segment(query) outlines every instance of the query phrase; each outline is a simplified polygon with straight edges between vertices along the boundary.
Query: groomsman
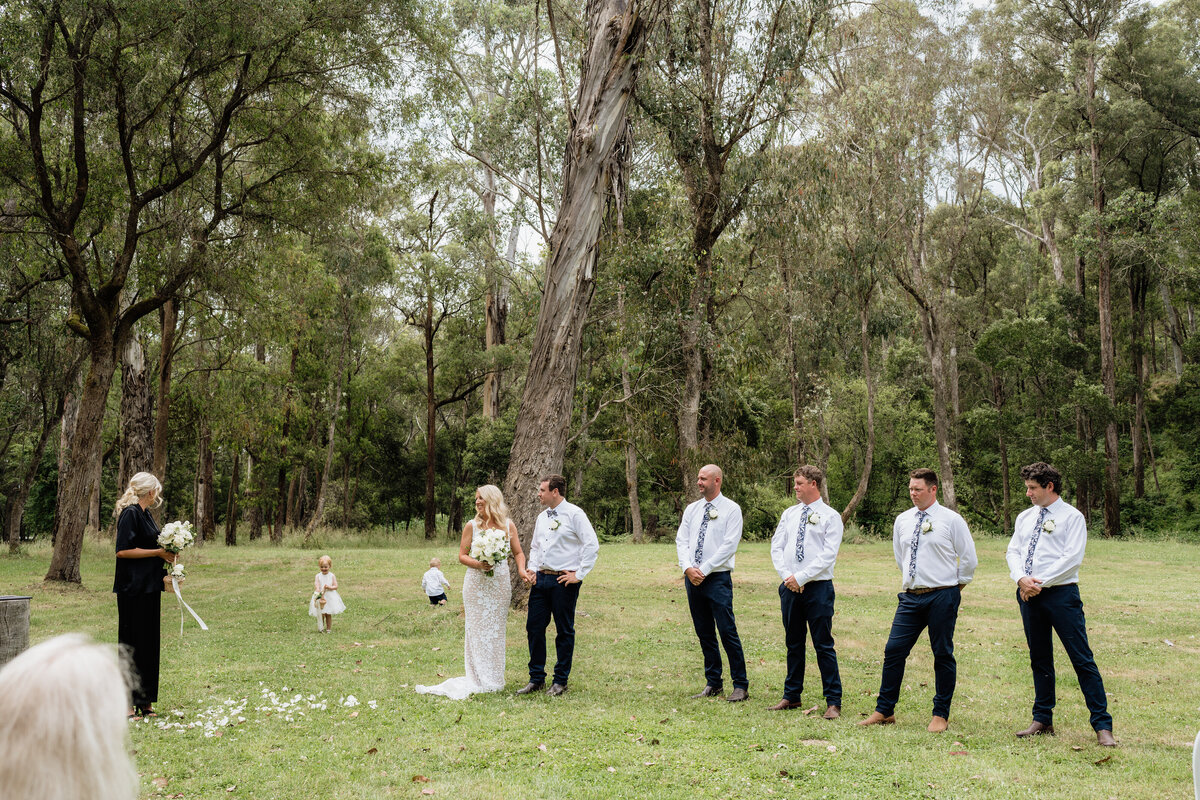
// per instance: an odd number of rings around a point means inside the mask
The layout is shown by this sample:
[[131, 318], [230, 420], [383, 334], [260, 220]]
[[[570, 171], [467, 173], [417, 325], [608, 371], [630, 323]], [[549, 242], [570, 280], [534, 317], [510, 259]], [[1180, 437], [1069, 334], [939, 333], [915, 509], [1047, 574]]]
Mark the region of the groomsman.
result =
[[531, 587], [528, 603], [527, 633], [530, 656], [528, 684], [515, 693], [521, 696], [541, 690], [545, 682], [546, 643], [545, 631], [552, 617], [556, 627], [556, 662], [548, 695], [557, 696], [566, 692], [572, 664], [575, 635], [574, 619], [581, 583], [594, 566], [599, 548], [597, 536], [585, 513], [577, 506], [565, 500], [565, 477], [551, 474], [540, 482], [538, 498], [547, 511], [538, 515], [527, 561], [527, 571], [521, 576]]
[[910, 472], [909, 493], [914, 507], [896, 517], [893, 530], [893, 550], [902, 578], [902, 589], [884, 656], [881, 683], [875, 711], [857, 724], [864, 725], [891, 724], [895, 722], [894, 709], [898, 700], [907, 657], [922, 631], [927, 628], [934, 658], [935, 686], [930, 732], [941, 732], [947, 730], [949, 711], [956, 682], [956, 664], [953, 653], [953, 635], [961, 598], [961, 588], [971, 581], [977, 564], [975, 546], [967, 525], [959, 514], [937, 503], [938, 477], [931, 469], [918, 469]]
[[685, 509], [676, 539], [678, 562], [685, 579], [684, 583], [694, 626], [703, 653], [706, 685], [694, 698], [718, 696], [723, 688], [722, 665], [718, 641], [718, 633], [727, 656], [734, 689], [727, 699], [730, 703], [748, 700], [748, 677], [743, 651], [734, 618], [731, 572], [734, 567], [735, 555], [744, 528], [740, 506], [720, 493], [723, 476], [721, 468], [710, 464], [699, 469], [697, 484], [703, 496]]
[[1085, 519], [1078, 510], [1061, 499], [1062, 476], [1055, 468], [1042, 461], [1021, 468], [1021, 475], [1032, 506], [1019, 515], [1006, 554], [1010, 575], [1017, 585], [1017, 598], [1029, 650], [1035, 693], [1030, 727], [1015, 734], [1021, 738], [1054, 733], [1055, 679], [1051, 631], [1056, 632], [1074, 667], [1100, 746], [1116, 746], [1103, 683], [1088, 642], [1083, 609], [1078, 588], [1078, 571], [1083, 559], [1087, 536]]
[[800, 707], [804, 680], [806, 627], [811, 636], [822, 680], [823, 692], [827, 707], [823, 716], [826, 720], [839, 718], [842, 689], [831, 627], [835, 595], [832, 582], [834, 566], [843, 535], [841, 515], [821, 499], [821, 490], [824, 474], [818, 466], [804, 465], [794, 473], [794, 491], [798, 503], [783, 512], [771, 543], [772, 562], [782, 581], [779, 590], [787, 654], [787, 671], [782, 700], [769, 710], [782, 710]]

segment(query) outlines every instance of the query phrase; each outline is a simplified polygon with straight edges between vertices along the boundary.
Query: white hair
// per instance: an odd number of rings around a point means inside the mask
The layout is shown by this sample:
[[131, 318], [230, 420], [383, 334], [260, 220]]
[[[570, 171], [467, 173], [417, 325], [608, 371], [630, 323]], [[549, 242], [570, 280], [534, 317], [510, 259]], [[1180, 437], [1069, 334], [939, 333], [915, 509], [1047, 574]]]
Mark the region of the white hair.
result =
[[118, 517], [125, 508], [139, 502], [141, 498], [151, 493], [156, 493], [155, 507], [162, 504], [162, 484], [154, 475], [148, 472], [138, 472], [130, 478], [127, 488], [117, 501], [114, 508], [114, 517]]
[[0, 672], [0, 783], [6, 796], [23, 800], [132, 800], [138, 796], [138, 777], [129, 754], [127, 720], [130, 696], [128, 676], [111, 647], [97, 644], [81, 634], [67, 634], [43, 642], [14, 658]]

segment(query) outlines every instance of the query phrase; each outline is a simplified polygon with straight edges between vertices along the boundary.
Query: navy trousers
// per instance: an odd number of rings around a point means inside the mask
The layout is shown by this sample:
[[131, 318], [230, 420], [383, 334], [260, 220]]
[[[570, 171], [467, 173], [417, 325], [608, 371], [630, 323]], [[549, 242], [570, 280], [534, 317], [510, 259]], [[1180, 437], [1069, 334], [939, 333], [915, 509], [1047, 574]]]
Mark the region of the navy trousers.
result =
[[885, 651], [880, 690], [877, 701], [876, 711], [886, 716], [893, 714], [903, 680], [906, 659], [924, 629], [928, 628], [931, 648], [934, 656], [935, 686], [932, 714], [947, 719], [956, 683], [956, 663], [953, 653], [953, 635], [961, 598], [961, 587], [954, 586], [919, 595], [908, 592], [898, 593], [898, 605]]
[[545, 682], [546, 642], [545, 631], [552, 617], [556, 627], [555, 643], [557, 659], [553, 674], [553, 683], [566, 685], [571, 671], [575, 635], [574, 618], [581, 582], [568, 585], [558, 583], [557, 576], [539, 572], [528, 599], [527, 633], [530, 656], [529, 667], [530, 682], [540, 684]]
[[835, 593], [831, 580], [805, 583], [802, 593], [793, 592], [781, 583], [779, 589], [782, 615], [787, 653], [787, 674], [784, 685], [783, 699], [796, 703], [801, 700], [806, 662], [806, 632], [810, 633], [822, 681], [823, 692], [827, 705], [840, 706], [842, 690], [833, 637], [831, 631]]
[[710, 573], [699, 586], [694, 586], [685, 578], [684, 582], [693, 623], [703, 653], [706, 684], [719, 690], [723, 685], [721, 654], [718, 645], [718, 635], [728, 658], [733, 688], [748, 689], [748, 676], [742, 647], [735, 623], [732, 598], [732, 581], [730, 571]]
[[1090, 721], [1094, 730], [1112, 730], [1112, 717], [1108, 712], [1104, 686], [1087, 639], [1084, 613], [1077, 584], [1065, 584], [1044, 589], [1027, 602], [1017, 597], [1029, 650], [1035, 691], [1032, 719], [1047, 725], [1053, 724], [1053, 710], [1056, 702], [1055, 677], [1051, 631], [1056, 632], [1074, 667], [1090, 716]]

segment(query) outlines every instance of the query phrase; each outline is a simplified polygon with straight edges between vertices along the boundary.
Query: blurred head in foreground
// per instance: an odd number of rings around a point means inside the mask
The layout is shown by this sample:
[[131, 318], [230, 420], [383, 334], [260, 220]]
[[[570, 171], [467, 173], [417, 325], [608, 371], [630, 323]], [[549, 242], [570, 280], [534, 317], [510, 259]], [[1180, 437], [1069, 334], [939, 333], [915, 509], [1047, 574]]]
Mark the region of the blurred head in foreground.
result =
[[13, 659], [0, 672], [0, 783], [5, 797], [14, 800], [131, 800], [137, 796], [138, 779], [127, 748], [127, 712], [130, 700], [129, 680], [112, 647], [97, 644], [80, 634], [66, 634], [40, 643]]

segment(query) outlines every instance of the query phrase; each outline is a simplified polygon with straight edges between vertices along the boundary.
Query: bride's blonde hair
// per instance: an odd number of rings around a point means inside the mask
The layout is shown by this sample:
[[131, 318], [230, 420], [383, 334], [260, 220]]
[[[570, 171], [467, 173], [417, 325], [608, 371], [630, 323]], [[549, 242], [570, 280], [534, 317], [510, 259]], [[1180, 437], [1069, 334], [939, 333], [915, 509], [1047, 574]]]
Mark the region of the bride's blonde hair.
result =
[[163, 503], [161, 482], [152, 474], [147, 472], [138, 472], [131, 477], [127, 488], [115, 504], [114, 517], [118, 517], [125, 508], [138, 503], [141, 498], [153, 492], [157, 494], [152, 507], [157, 507]]
[[505, 502], [502, 492], [497, 486], [488, 484], [478, 487], [476, 492], [483, 501], [484, 505], [482, 511], [477, 513], [476, 518], [484, 528], [497, 528], [507, 532], [507, 522], [510, 517], [510, 512]]

